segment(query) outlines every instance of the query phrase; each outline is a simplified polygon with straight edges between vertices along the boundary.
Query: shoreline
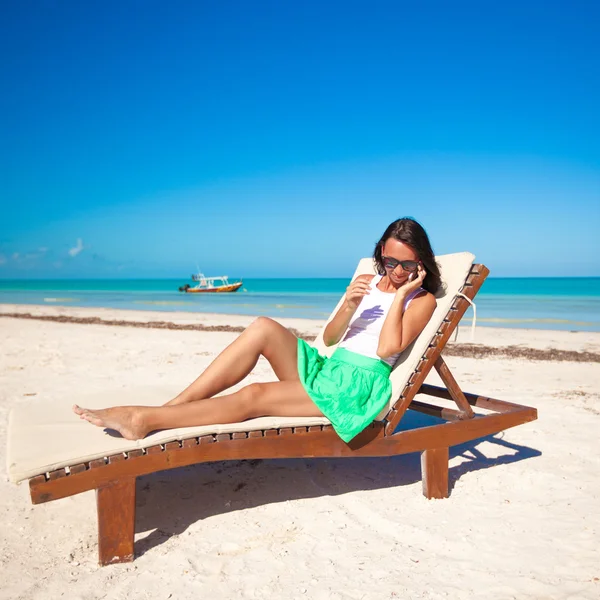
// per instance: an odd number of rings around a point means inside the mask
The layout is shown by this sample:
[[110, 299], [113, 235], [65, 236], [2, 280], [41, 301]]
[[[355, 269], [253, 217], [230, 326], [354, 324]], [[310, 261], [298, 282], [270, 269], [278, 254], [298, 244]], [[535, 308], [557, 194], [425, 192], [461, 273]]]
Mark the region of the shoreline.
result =
[[[498, 358], [521, 359], [534, 361], [574, 362], [600, 363], [600, 334], [592, 332], [568, 332], [552, 330], [492, 328], [487, 328], [477, 330], [478, 337], [484, 339], [480, 342], [449, 341], [443, 355], [467, 358]], [[205, 313], [182, 313], [93, 308], [79, 308], [60, 306], [49, 307], [34, 305], [0, 305], [0, 317], [72, 324], [191, 331], [241, 333], [256, 317], [252, 316]], [[320, 320], [286, 318], [277, 320], [298, 337], [310, 342], [314, 340], [326, 321]], [[471, 327], [463, 326], [459, 328], [459, 337], [463, 339]], [[578, 337], [575, 343], [567, 343], [570, 336]], [[167, 314], [172, 320], [164, 320]]]

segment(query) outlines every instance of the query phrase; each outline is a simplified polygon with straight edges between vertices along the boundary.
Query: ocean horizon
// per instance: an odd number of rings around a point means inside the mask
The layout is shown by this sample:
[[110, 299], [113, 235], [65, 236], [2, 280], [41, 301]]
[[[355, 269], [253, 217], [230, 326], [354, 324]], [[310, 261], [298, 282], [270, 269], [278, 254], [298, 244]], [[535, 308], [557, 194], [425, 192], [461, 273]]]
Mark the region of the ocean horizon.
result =
[[[172, 312], [176, 311], [229, 314], [260, 315], [276, 317], [322, 319], [327, 318], [344, 292], [350, 280], [346, 278], [245, 278], [239, 292], [223, 294], [187, 294], [177, 291], [186, 282], [180, 278], [158, 278], [151, 279], [0, 279], [0, 303], [8, 304], [112, 308]], [[478, 325], [487, 326], [582, 331], [600, 331], [600, 277], [559, 277], [498, 278], [489, 277], [476, 297]], [[462, 324], [470, 324], [472, 316], [472, 309], [468, 309]]]

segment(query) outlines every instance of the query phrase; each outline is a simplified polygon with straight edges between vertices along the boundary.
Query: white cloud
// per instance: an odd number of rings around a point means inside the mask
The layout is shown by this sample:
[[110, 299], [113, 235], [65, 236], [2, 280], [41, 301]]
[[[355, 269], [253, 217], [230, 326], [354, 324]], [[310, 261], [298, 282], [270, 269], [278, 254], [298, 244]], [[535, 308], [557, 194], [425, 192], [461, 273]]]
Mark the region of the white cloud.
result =
[[21, 269], [29, 269], [33, 268], [39, 264], [39, 262], [51, 256], [52, 254], [51, 250], [47, 247], [41, 247], [34, 251], [18, 252], [0, 253], [0, 266], [7, 265], [10, 267]]
[[74, 257], [78, 255], [84, 248], [83, 243], [81, 238], [79, 238], [78, 237], [76, 246], [70, 249], [69, 250], [68, 252], [71, 257]]

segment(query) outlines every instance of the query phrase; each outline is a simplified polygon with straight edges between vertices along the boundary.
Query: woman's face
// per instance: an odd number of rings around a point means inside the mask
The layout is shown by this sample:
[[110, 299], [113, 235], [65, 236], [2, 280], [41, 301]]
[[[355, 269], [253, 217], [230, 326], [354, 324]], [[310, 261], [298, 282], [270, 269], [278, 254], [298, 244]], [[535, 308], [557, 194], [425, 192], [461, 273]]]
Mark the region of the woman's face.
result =
[[[382, 256], [387, 258], [394, 259], [399, 262], [404, 262], [404, 266], [413, 267], [415, 263], [419, 263], [419, 258], [414, 249], [404, 243], [390, 237], [385, 243], [382, 248]], [[408, 279], [412, 271], [405, 270], [401, 264], [397, 264], [393, 269], [386, 267], [385, 272], [393, 284], [400, 285], [404, 284]], [[384, 265], [386, 261], [383, 259]], [[403, 261], [409, 261], [408, 263]]]

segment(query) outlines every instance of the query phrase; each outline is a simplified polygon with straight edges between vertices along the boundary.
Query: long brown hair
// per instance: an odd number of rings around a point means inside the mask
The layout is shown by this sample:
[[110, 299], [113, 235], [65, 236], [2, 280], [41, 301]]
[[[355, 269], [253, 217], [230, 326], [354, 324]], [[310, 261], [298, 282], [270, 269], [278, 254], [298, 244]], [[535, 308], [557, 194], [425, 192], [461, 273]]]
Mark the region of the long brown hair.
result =
[[388, 226], [380, 240], [377, 243], [373, 255], [374, 262], [380, 275], [384, 275], [385, 271], [382, 258], [382, 249], [388, 239], [392, 238], [408, 245], [415, 251], [424, 268], [427, 273], [422, 286], [425, 289], [435, 295], [442, 286], [439, 269], [427, 234], [423, 227], [415, 220], [411, 218], [402, 218], [395, 221]]

